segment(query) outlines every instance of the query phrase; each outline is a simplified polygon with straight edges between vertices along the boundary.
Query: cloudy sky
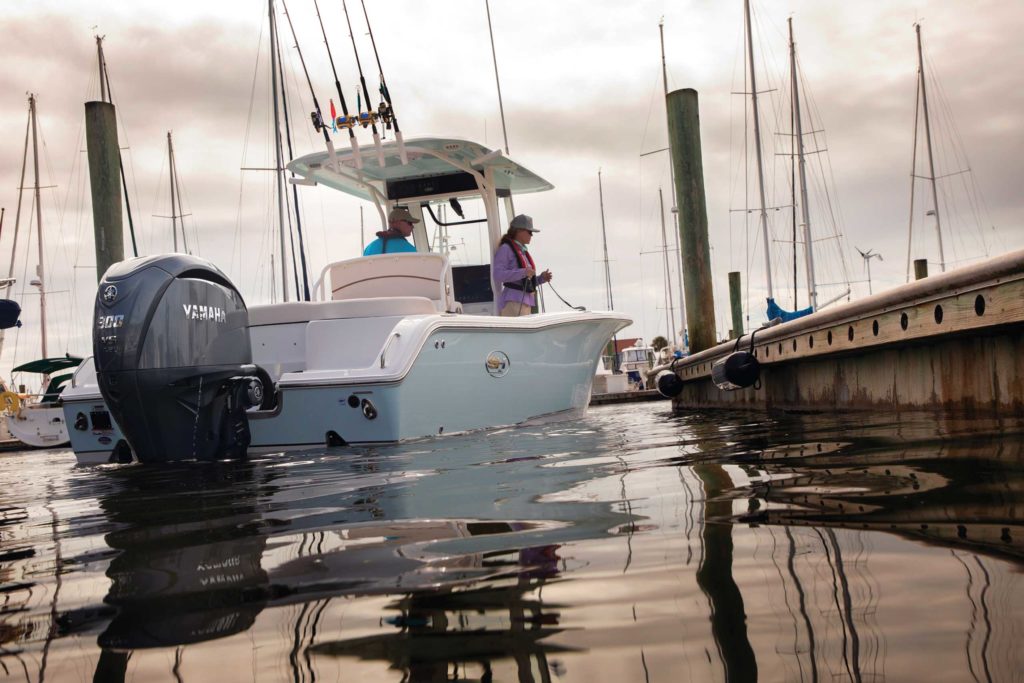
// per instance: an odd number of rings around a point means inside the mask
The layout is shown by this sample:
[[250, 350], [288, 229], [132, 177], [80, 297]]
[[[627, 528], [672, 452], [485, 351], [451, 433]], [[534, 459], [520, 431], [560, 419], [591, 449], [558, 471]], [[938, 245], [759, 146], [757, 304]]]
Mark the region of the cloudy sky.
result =
[[[43, 211], [50, 312], [50, 352], [89, 353], [89, 322], [95, 289], [82, 102], [98, 98], [94, 33], [104, 37], [142, 254], [171, 248], [166, 145], [167, 131], [173, 132], [191, 247], [226, 270], [251, 303], [270, 301], [274, 211], [269, 174], [239, 169], [271, 164], [265, 2], [9, 0], [0, 6], [4, 36], [0, 80], [0, 206], [7, 208], [0, 243], [0, 271], [7, 268], [11, 252], [29, 92], [37, 93], [42, 150]], [[757, 235], [752, 168], [744, 159], [745, 90], [741, 1], [642, 2], [491, 0], [511, 157], [552, 182], [556, 191], [521, 197], [516, 209], [533, 215], [542, 231], [532, 246], [540, 265], [554, 270], [557, 289], [570, 302], [600, 309], [605, 301], [596, 173], [602, 172], [615, 307], [637, 321], [625, 334], [649, 338], [666, 331], [658, 195], [661, 186], [671, 207], [667, 154], [651, 152], [666, 146], [657, 21], [664, 16], [669, 87], [699, 90], [719, 333], [726, 334], [726, 272], [741, 270], [749, 322], [763, 321], [763, 245]], [[764, 0], [753, 4], [769, 180], [776, 297], [785, 308], [793, 305], [789, 174], [787, 17], [794, 21], [811, 129], [825, 132], [807, 137], [812, 169], [826, 172], [828, 184], [812, 174], [811, 222], [819, 255], [819, 283], [853, 281], [853, 297], [868, 293], [864, 266], [854, 247], [883, 254], [870, 264], [875, 292], [905, 280], [916, 69], [913, 22], [923, 22], [926, 65], [939, 79], [929, 84], [938, 159], [946, 259], [951, 265], [1024, 246], [1018, 181], [1022, 170], [1024, 14], [1014, 2]], [[405, 136], [460, 136], [498, 148], [502, 140], [483, 0], [366, 0], [386, 75]], [[322, 188], [300, 188], [313, 273], [329, 261], [356, 256], [360, 243], [359, 203]], [[38, 295], [22, 290], [36, 264], [34, 236], [26, 251], [29, 195], [25, 197], [14, 270], [25, 326], [5, 339], [0, 371], [38, 355]], [[290, 0], [288, 6], [321, 104], [333, 96], [333, 82], [311, 0]], [[311, 102], [289, 37], [285, 59], [296, 156], [323, 148], [307, 123]], [[346, 97], [354, 98], [357, 75], [340, 0], [321, 0], [320, 6]], [[930, 199], [918, 184], [912, 255], [940, 266]], [[348, 3], [371, 90], [377, 79], [359, 2]], [[455, 258], [478, 260], [471, 234]], [[548, 309], [562, 308], [549, 294]]]

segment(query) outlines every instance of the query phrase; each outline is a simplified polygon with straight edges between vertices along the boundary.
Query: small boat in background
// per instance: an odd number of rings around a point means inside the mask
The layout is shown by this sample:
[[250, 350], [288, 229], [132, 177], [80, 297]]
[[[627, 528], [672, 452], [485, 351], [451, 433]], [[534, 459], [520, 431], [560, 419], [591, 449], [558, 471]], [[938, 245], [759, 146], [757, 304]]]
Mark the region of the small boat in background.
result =
[[82, 358], [71, 356], [45, 358], [20, 365], [13, 369], [14, 373], [22, 372], [42, 375], [43, 387], [40, 394], [19, 394], [9, 391], [0, 394], [0, 401], [4, 409], [4, 424], [13, 437], [29, 446], [38, 447], [53, 447], [65, 445], [69, 442], [68, 433], [59, 399], [63, 387], [71, 378], [73, 369], [82, 362]]

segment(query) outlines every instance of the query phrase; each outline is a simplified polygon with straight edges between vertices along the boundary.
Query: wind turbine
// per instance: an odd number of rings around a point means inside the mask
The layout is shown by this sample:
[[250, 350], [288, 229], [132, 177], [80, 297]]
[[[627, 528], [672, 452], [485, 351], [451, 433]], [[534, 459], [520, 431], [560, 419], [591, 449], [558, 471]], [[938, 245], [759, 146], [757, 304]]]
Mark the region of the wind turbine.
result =
[[869, 295], [873, 294], [872, 289], [870, 266], [870, 262], [872, 258], [877, 258], [881, 261], [884, 260], [881, 254], [874, 252], [870, 249], [866, 252], [859, 249], [856, 246], [855, 248], [863, 259], [866, 267], [869, 291]]

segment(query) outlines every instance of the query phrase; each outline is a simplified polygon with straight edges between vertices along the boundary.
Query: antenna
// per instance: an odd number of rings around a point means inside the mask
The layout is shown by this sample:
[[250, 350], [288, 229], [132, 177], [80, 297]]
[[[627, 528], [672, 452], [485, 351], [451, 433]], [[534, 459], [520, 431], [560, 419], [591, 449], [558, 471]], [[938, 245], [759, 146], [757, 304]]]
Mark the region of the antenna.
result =
[[485, 0], [485, 4], [492, 51], [492, 58], [494, 65], [495, 77], [499, 103], [499, 107], [502, 124], [503, 135], [505, 146], [505, 154], [509, 155], [509, 149], [506, 124], [503, 106], [495, 47], [489, 5], [489, 0]]

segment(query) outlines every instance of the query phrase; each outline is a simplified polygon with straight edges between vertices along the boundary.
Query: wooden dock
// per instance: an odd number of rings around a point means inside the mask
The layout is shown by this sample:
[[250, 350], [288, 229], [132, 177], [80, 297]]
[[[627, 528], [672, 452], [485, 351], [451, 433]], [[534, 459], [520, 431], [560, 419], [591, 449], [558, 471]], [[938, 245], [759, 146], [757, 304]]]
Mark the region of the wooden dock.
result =
[[[673, 368], [683, 383], [682, 393], [672, 401], [676, 409], [696, 407], [738, 407], [814, 410], [866, 409], [935, 410], [999, 416], [1024, 416], [1024, 249], [955, 270], [926, 278], [875, 295], [755, 332], [753, 352], [761, 366], [760, 387], [723, 392], [711, 380], [711, 365], [736, 350], [736, 342], [725, 342], [677, 362]], [[751, 350], [750, 334], [739, 345], [744, 350]]]

